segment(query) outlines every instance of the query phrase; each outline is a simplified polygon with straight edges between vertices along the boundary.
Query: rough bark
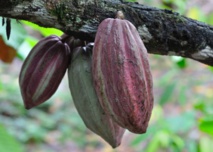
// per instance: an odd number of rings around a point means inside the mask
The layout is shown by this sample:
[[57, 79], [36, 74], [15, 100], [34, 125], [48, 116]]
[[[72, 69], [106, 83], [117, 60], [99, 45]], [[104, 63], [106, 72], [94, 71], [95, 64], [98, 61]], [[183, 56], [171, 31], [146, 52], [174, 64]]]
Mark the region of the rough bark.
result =
[[136, 3], [128, 3], [121, 0], [6, 0], [0, 0], [0, 16], [31, 21], [41, 26], [48, 27], [54, 27], [76, 37], [89, 41], [94, 41], [97, 28], [100, 22], [104, 19], [109, 17], [113, 18], [117, 10], [123, 11], [127, 20], [131, 21], [136, 26], [141, 37], [145, 44], [149, 53], [164, 55], [175, 55], [193, 59], [208, 65], [213, 66], [213, 26], [194, 20], [190, 19], [170, 10], [164, 10], [146, 6]]

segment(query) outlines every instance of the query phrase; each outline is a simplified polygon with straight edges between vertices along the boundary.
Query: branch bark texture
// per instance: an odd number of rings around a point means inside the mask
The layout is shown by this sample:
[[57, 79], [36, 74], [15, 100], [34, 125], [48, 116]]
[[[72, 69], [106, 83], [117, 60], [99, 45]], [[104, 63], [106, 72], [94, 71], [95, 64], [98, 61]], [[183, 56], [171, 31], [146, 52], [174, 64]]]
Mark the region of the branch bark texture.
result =
[[126, 19], [133, 23], [136, 27], [149, 53], [164, 55], [175, 55], [193, 59], [208, 65], [213, 66], [213, 26], [194, 20], [190, 19], [170, 10], [164, 10], [146, 6], [136, 3], [130, 3], [119, 0], [7, 0], [9, 1], [0, 0], [0, 16], [31, 21], [41, 26], [58, 28], [66, 33], [87, 41], [94, 41], [95, 36], [99, 23], [106, 18], [114, 18], [117, 11], [120, 10], [125, 14]]

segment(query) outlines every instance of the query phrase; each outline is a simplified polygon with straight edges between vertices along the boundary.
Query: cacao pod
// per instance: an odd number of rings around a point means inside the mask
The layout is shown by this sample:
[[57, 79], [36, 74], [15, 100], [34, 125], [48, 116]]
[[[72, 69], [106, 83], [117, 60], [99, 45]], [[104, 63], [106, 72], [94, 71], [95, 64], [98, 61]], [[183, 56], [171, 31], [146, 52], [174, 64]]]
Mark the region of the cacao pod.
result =
[[60, 38], [56, 36], [49, 36], [39, 41], [31, 51], [25, 60], [21, 69], [19, 79], [19, 83], [22, 95], [26, 109], [29, 109], [42, 103], [48, 99], [54, 94], [58, 87], [65, 73], [70, 61], [70, 50], [67, 44], [62, 42]]
[[68, 71], [69, 85], [71, 93], [73, 100], [78, 112], [83, 120], [86, 127], [103, 138], [106, 141], [114, 148], [120, 145], [122, 137], [124, 133], [124, 129], [117, 125], [117, 123], [113, 122], [111, 118], [104, 112], [99, 102], [93, 86], [91, 68], [92, 56], [91, 52], [89, 53], [90, 52], [85, 53], [81, 47], [76, 47], [73, 52], [73, 56], [71, 60], [71, 64], [69, 66]]
[[152, 76], [150, 70], [147, 53], [147, 51], [136, 29], [133, 24], [126, 20], [116, 19], [112, 19], [108, 18], [103, 21], [99, 26], [96, 35], [95, 42], [93, 50], [93, 61], [92, 65], [94, 85], [98, 98], [105, 112], [112, 116], [113, 120], [115, 120], [121, 127], [126, 128], [130, 131], [136, 133], [142, 133], [146, 132], [151, 113], [153, 106], [153, 91]]

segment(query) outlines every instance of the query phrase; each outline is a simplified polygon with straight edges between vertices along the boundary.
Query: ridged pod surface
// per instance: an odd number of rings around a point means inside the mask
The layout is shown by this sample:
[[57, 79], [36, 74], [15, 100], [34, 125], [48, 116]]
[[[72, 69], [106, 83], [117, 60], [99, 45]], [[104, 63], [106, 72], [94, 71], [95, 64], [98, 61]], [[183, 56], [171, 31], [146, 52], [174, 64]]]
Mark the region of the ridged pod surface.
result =
[[93, 50], [93, 61], [92, 65], [94, 85], [99, 100], [105, 112], [112, 116], [113, 120], [115, 120], [118, 124], [124, 128], [126, 128], [130, 131], [136, 133], [142, 133], [146, 132], [151, 114], [153, 106], [153, 88], [152, 77], [148, 60], [147, 51], [136, 29], [133, 24], [126, 20], [108, 18], [103, 21], [99, 26], [96, 34], [95, 43]]
[[106, 141], [114, 148], [120, 145], [121, 141], [123, 135], [125, 130], [119, 126], [114, 122], [112, 120], [103, 110], [99, 102], [93, 86], [92, 76], [91, 69], [92, 55], [90, 52], [84, 53], [81, 47], [74, 49], [74, 53], [69, 67], [68, 70], [69, 85], [72, 97], [77, 110], [85, 124], [89, 129], [100, 136]]
[[56, 36], [49, 36], [39, 41], [31, 51], [25, 60], [21, 69], [19, 79], [19, 83], [22, 95], [26, 109], [29, 109], [38, 105], [44, 102], [48, 99], [54, 94], [58, 87], [65, 73], [70, 61], [70, 50], [67, 44], [62, 42], [60, 38]]

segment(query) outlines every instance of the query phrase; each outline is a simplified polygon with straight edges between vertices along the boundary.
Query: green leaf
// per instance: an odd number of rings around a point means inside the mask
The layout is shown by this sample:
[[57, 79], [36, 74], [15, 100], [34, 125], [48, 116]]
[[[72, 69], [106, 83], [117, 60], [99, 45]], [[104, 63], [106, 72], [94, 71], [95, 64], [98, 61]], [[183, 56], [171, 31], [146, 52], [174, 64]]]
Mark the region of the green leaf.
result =
[[176, 83], [170, 83], [172, 84], [167, 84], [169, 85], [165, 86], [165, 88], [162, 94], [161, 93], [161, 97], [159, 101], [159, 104], [162, 105], [166, 104], [168, 102], [172, 95], [176, 85]]
[[159, 127], [155, 125], [152, 125], [148, 127], [146, 134], [142, 134], [137, 136], [131, 143], [131, 146], [137, 146], [138, 145], [145, 140], [147, 140], [150, 136], [154, 134], [158, 131], [159, 131]]
[[213, 118], [204, 118], [200, 120], [199, 129], [204, 132], [208, 134], [213, 135], [213, 128], [212, 130], [213, 126]]
[[35, 30], [40, 32], [44, 37], [51, 35], [54, 35], [52, 34], [59, 36], [60, 36], [64, 33], [63, 32], [57, 29], [53, 28], [47, 28], [41, 27], [31, 22], [25, 21], [23, 21], [21, 22]]
[[185, 145], [187, 150], [185, 151], [190, 152], [198, 152], [198, 147], [197, 149], [198, 146], [195, 140], [191, 139], [187, 141], [186, 144], [187, 145]]
[[194, 104], [194, 109], [198, 110], [205, 113], [206, 111], [206, 106], [205, 102], [204, 102], [201, 100], [198, 101], [198, 102]]
[[204, 136], [204, 137], [201, 138], [199, 142], [199, 151], [202, 152], [208, 152], [212, 151], [213, 147], [213, 143], [212, 145], [213, 141], [213, 140], [209, 138]]
[[166, 84], [170, 84], [168, 83], [175, 81], [173, 80], [175, 76], [176, 74], [177, 76], [177, 69], [174, 68], [165, 73], [164, 74], [157, 82], [158, 82], [160, 86], [165, 86], [165, 84], [168, 85]]
[[2, 80], [0, 80], [0, 92], [4, 90], [4, 86], [2, 82]]
[[0, 152], [22, 152], [24, 151], [23, 148], [20, 143], [19, 143], [9, 134], [8, 134], [6, 129], [1, 124], [0, 127]]
[[185, 1], [183, 0], [177, 0], [179, 1], [175, 0], [174, 3], [177, 7], [177, 11], [182, 14], [184, 14], [185, 10], [186, 10], [186, 6], [187, 6]]
[[207, 67], [212, 73], [213, 71], [213, 66], [209, 66]]
[[170, 135], [170, 133], [166, 130], [161, 130], [157, 132], [152, 139], [149, 145], [148, 146], [146, 151], [149, 152], [159, 152], [157, 151], [161, 148], [164, 148], [169, 147], [171, 138]]
[[212, 13], [208, 16], [208, 21], [206, 22], [212, 25], [213, 25], [213, 13]]
[[174, 135], [171, 136], [172, 143], [175, 150], [179, 152], [180, 151], [182, 151], [180, 150], [184, 148], [184, 140], [178, 136], [174, 134]]
[[171, 130], [171, 131], [176, 133], [181, 132], [185, 132], [189, 131], [192, 127], [196, 125], [195, 117], [195, 113], [193, 111], [191, 112], [186, 112], [181, 114], [181, 115], [170, 117], [166, 119], [166, 122], [168, 126], [169, 130]]
[[172, 56], [172, 61], [175, 62], [177, 66], [181, 69], [183, 69], [187, 67], [187, 62], [185, 58], [177, 56]]
[[187, 90], [187, 87], [185, 86], [181, 86], [180, 88], [180, 92], [178, 96], [179, 96], [178, 102], [179, 100], [180, 105], [184, 106], [186, 104], [187, 100], [186, 94]]
[[197, 7], [193, 7], [189, 9], [187, 15], [187, 17], [197, 20], [204, 22], [206, 22], [207, 18], [206, 16], [202, 11], [202, 10]]
[[177, 64], [179, 68], [183, 69], [187, 67], [187, 64], [186, 59], [182, 59], [182, 60], [176, 63]]

